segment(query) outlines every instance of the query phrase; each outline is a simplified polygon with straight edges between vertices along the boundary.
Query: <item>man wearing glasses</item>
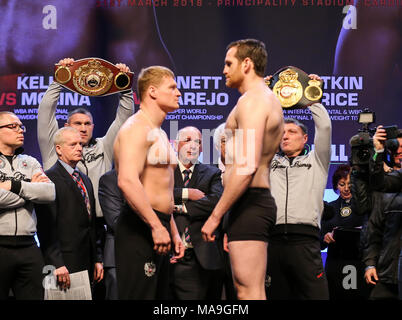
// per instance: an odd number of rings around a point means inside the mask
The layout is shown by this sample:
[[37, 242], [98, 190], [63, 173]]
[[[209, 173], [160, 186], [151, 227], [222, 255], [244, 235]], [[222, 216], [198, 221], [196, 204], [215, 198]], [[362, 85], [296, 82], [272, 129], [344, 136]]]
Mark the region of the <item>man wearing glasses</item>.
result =
[[24, 134], [26, 130], [16, 115], [10, 112], [0, 112], [0, 300], [6, 300], [11, 288], [16, 299], [33, 299], [38, 300], [43, 299], [42, 274], [42, 269], [44, 265], [42, 256], [34, 238], [36, 231], [36, 217], [33, 209], [35, 203], [48, 203], [55, 200], [55, 186], [47, 177], [38, 161], [32, 157], [22, 154], [22, 146], [24, 142]]

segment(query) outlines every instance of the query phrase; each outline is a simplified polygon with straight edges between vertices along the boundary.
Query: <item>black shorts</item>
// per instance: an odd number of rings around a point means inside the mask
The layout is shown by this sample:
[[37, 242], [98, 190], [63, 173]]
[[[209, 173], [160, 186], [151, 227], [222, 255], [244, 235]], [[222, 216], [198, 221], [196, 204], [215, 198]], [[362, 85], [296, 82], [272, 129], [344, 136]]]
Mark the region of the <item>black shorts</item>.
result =
[[[148, 225], [139, 217], [137, 213], [126, 207], [121, 214], [118, 221], [115, 236], [115, 252], [117, 283], [119, 299], [142, 300], [167, 299], [169, 290], [169, 255], [159, 255], [153, 250], [154, 245], [151, 231]], [[154, 210], [162, 224], [170, 233], [170, 222], [171, 216]]]
[[254, 240], [268, 242], [268, 238], [271, 230], [276, 222], [276, 215], [277, 209], [274, 198], [272, 196], [269, 189], [265, 188], [248, 188], [245, 192], [232, 207], [231, 211], [229, 212], [228, 225], [228, 241], [239, 241]]

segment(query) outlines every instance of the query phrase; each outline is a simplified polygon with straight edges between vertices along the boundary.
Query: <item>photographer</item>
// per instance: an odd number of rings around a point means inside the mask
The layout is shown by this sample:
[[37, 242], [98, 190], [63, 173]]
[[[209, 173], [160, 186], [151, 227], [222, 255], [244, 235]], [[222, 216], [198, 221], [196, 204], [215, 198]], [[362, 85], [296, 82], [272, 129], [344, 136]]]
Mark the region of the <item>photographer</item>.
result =
[[[370, 299], [395, 299], [398, 297], [398, 257], [400, 253], [400, 242], [402, 227], [401, 221], [402, 205], [402, 197], [401, 193], [402, 185], [402, 172], [400, 168], [400, 164], [402, 151], [402, 133], [400, 129], [397, 138], [399, 145], [397, 149], [395, 148], [392, 153], [393, 170], [386, 173], [384, 163], [386, 159], [386, 141], [390, 140], [384, 127], [379, 125], [373, 137], [374, 155], [370, 157], [369, 166], [369, 177], [370, 189], [383, 192], [393, 192], [383, 194], [378, 199], [372, 200], [372, 210], [367, 229], [367, 245], [364, 256], [364, 261], [366, 265], [366, 269], [365, 276], [367, 283], [375, 285], [370, 295]], [[399, 295], [401, 295], [401, 290], [399, 290]]]
[[386, 175], [383, 168], [383, 164], [385, 160], [385, 144], [388, 138], [387, 133], [383, 126], [379, 125], [373, 137], [373, 143], [375, 152], [374, 156], [370, 160], [370, 184], [373, 188], [375, 190], [386, 192], [400, 192], [402, 188], [402, 173], [401, 169], [402, 153], [402, 129], [398, 130], [397, 140], [400, 145], [393, 155], [394, 161], [394, 170]]

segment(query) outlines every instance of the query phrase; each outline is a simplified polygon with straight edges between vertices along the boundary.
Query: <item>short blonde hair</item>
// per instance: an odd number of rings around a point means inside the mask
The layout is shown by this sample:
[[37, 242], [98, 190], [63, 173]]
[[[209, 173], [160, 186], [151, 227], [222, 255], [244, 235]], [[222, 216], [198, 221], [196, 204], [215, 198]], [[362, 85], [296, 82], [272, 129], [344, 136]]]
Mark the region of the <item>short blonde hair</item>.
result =
[[174, 74], [169, 68], [161, 66], [149, 66], [151, 67], [144, 68], [140, 71], [137, 82], [137, 86], [138, 96], [140, 100], [144, 97], [146, 91], [151, 84], [156, 86], [160, 85], [164, 77], [170, 77], [174, 78]]

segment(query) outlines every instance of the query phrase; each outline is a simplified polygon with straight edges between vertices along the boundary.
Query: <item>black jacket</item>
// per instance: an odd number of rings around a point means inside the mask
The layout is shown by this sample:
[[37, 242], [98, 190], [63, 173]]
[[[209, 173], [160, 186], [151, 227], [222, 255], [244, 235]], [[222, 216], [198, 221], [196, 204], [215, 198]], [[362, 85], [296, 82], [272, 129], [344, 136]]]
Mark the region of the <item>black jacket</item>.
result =
[[107, 229], [104, 250], [104, 267], [115, 267], [115, 262], [114, 235], [118, 219], [126, 203], [123, 195], [117, 184], [117, 173], [115, 169], [111, 170], [102, 175], [99, 181], [98, 196], [100, 205], [107, 225]]
[[79, 271], [88, 270], [90, 278], [93, 273], [92, 271], [96, 262], [102, 262], [102, 251], [100, 245], [96, 240], [96, 227], [95, 202], [92, 184], [88, 177], [82, 173], [81, 175], [90, 200], [91, 212], [91, 217], [89, 217], [84, 200], [75, 182], [63, 166], [57, 161], [53, 167], [46, 171], [48, 177], [55, 184], [56, 190], [56, 198], [55, 202], [49, 205], [41, 205], [36, 207], [38, 222], [38, 236], [46, 264], [54, 265], [57, 268], [65, 265], [70, 273]]
[[[209, 270], [214, 270], [221, 269], [223, 265], [222, 241], [206, 242], [202, 239], [201, 229], [205, 222], [209, 217], [220, 198], [223, 191], [221, 180], [221, 171], [216, 167], [200, 163], [195, 165], [192, 175], [187, 188], [195, 188], [200, 190], [205, 193], [205, 197], [196, 201], [188, 200], [185, 204], [188, 214], [175, 214], [175, 220], [180, 234], [182, 234], [184, 226], [188, 224], [192, 244], [198, 260], [203, 268]], [[179, 205], [183, 203], [182, 197], [183, 181], [182, 175], [177, 165], [174, 176], [175, 181], [174, 196], [175, 204]]]
[[[365, 217], [357, 214], [356, 203], [353, 197], [348, 204], [342, 197], [338, 197], [338, 199], [329, 203], [324, 203], [324, 213], [321, 222], [320, 238], [321, 244], [321, 249], [328, 247], [328, 256], [333, 253], [335, 256], [344, 257], [350, 256], [354, 258], [358, 258], [360, 247], [360, 229], [355, 227], [361, 227], [365, 222]], [[335, 237], [342, 237], [338, 239], [335, 239], [336, 242], [329, 245], [324, 241], [325, 234], [334, 230], [334, 227], [338, 229], [334, 234]]]
[[398, 259], [401, 246], [402, 220], [402, 193], [386, 193], [377, 195], [374, 199], [372, 212], [368, 222], [367, 231], [367, 247], [365, 250], [363, 260], [366, 266], [376, 266], [377, 273], [381, 282], [397, 284]]
[[383, 166], [384, 153], [378, 153], [375, 158], [373, 157], [370, 158], [369, 166], [370, 170], [370, 185], [374, 190], [386, 192], [398, 192], [402, 191], [402, 169], [400, 169], [391, 173], [387, 174], [384, 173]]

